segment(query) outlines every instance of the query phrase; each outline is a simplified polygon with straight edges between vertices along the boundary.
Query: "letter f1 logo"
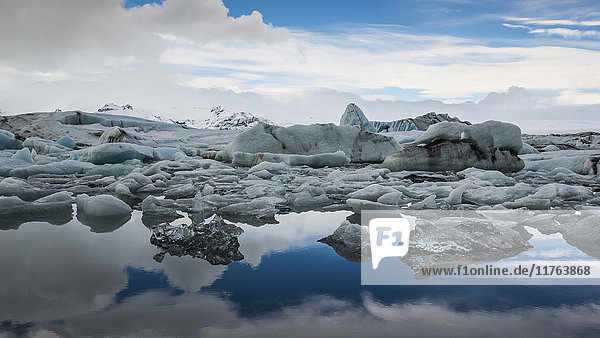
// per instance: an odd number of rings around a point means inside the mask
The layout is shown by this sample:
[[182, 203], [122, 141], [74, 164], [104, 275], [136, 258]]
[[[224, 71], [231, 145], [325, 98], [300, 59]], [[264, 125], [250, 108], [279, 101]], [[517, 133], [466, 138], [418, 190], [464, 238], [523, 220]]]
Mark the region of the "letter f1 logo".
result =
[[409, 221], [404, 218], [375, 218], [370, 220], [369, 225], [369, 231], [373, 270], [377, 268], [382, 258], [387, 257], [402, 257], [407, 254], [409, 245], [410, 225]]

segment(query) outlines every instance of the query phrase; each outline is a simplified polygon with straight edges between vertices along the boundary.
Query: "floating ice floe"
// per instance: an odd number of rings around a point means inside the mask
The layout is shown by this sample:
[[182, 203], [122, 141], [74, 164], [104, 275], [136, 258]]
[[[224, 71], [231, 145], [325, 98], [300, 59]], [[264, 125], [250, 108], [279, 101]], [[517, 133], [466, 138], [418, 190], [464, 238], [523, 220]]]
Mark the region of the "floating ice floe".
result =
[[353, 162], [370, 162], [379, 163], [388, 155], [400, 149], [399, 144], [394, 139], [381, 135], [364, 132], [350, 126], [338, 126], [331, 124], [296, 125], [288, 127], [281, 127], [260, 123], [252, 128], [238, 135], [221, 151], [216, 154], [216, 159], [229, 162], [233, 160], [234, 153], [241, 152], [254, 154], [259, 153], [286, 154], [312, 155], [330, 153], [334, 153], [340, 150]]
[[62, 224], [66, 223], [72, 219], [72, 203], [71, 192], [59, 192], [28, 202], [16, 196], [0, 196], [0, 229], [16, 229], [23, 223], [33, 221], [43, 221], [55, 224]]
[[37, 199], [48, 195], [53, 193], [53, 191], [44, 189], [37, 188], [25, 181], [17, 178], [8, 177], [0, 181], [0, 195], [5, 196], [16, 196], [26, 201], [32, 201]]
[[131, 207], [121, 200], [111, 195], [99, 195], [91, 197], [85, 194], [77, 196], [77, 209], [78, 213], [83, 213], [90, 216], [104, 217], [126, 215], [130, 214], [132, 211]]
[[382, 165], [394, 171], [409, 170], [440, 171], [459, 171], [471, 167], [498, 170], [504, 172], [513, 172], [521, 170], [524, 166], [523, 161], [516, 155], [522, 146], [522, 142], [520, 128], [513, 124], [496, 121], [487, 121], [480, 124], [469, 125], [453, 122], [443, 122], [433, 125], [410, 145], [386, 158]]

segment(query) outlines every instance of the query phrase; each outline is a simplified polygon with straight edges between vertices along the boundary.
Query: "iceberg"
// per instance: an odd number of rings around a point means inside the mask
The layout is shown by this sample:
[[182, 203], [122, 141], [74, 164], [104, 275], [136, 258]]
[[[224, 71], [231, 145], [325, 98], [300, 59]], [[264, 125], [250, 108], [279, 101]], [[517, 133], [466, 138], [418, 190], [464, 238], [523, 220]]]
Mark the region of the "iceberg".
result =
[[357, 126], [361, 130], [369, 132], [377, 132], [373, 126], [367, 118], [359, 107], [355, 103], [351, 103], [347, 105], [347, 106], [345, 111], [340, 119], [340, 125], [344, 125]]
[[469, 121], [461, 121], [457, 118], [451, 117], [447, 114], [437, 114], [432, 112], [413, 118], [409, 118], [393, 121], [386, 122], [378, 121], [369, 121], [361, 109], [354, 103], [349, 103], [340, 120], [340, 125], [348, 125], [358, 127], [360, 130], [370, 132], [395, 132], [418, 131], [426, 131], [430, 125], [442, 122], [455, 122], [470, 125]]
[[241, 152], [254, 154], [259, 153], [286, 154], [312, 155], [328, 153], [334, 153], [340, 150], [353, 162], [359, 162], [380, 163], [387, 156], [399, 150], [400, 146], [395, 139], [381, 135], [364, 132], [350, 126], [338, 126], [331, 124], [296, 125], [288, 127], [281, 127], [260, 123], [252, 128], [238, 135], [222, 150], [217, 153], [215, 159], [223, 161], [232, 162], [234, 153]]
[[496, 121], [487, 121], [480, 124], [469, 125], [452, 122], [443, 122], [433, 125], [411, 144], [400, 151], [388, 156], [383, 163], [383, 166], [393, 171], [411, 170], [438, 171], [459, 171], [471, 167], [482, 169], [498, 170], [502, 172], [515, 172], [521, 170], [526, 164], [516, 155], [522, 146], [522, 142], [520, 128], [513, 124]]

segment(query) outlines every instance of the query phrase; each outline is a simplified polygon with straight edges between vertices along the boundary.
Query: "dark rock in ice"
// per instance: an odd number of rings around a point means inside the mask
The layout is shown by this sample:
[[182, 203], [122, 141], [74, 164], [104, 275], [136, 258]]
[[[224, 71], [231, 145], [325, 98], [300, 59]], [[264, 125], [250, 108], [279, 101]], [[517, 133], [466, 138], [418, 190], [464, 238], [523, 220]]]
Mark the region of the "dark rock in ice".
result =
[[152, 229], [152, 235], [149, 241], [161, 250], [154, 258], [160, 263], [166, 253], [174, 256], [183, 256], [188, 255], [194, 257], [203, 259], [214, 265], [220, 264], [225, 265], [229, 264], [233, 261], [238, 261], [244, 258], [243, 254], [239, 250], [238, 236], [244, 231], [242, 229], [232, 224], [226, 222], [220, 217], [217, 214], [209, 223], [181, 225], [172, 225], [165, 223], [159, 225]]

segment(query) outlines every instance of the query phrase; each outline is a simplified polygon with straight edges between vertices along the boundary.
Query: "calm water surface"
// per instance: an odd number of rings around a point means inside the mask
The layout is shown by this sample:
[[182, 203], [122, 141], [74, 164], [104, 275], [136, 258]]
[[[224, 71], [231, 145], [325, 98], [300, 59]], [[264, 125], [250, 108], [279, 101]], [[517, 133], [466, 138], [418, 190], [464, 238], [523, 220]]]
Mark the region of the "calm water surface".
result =
[[238, 223], [244, 230], [238, 241], [245, 260], [226, 265], [212, 265], [204, 260], [166, 255], [160, 264], [152, 258], [158, 251], [150, 242], [151, 231], [141, 223], [141, 212], [135, 212], [129, 221], [117, 229], [88, 227], [76, 219], [59, 226], [43, 222], [25, 223], [16, 230], [0, 231], [0, 336], [188, 336], [277, 335], [308, 336], [323, 335], [354, 336], [377, 335], [481, 335], [485, 332], [496, 336], [517, 335], [600, 335], [600, 287], [591, 286], [360, 286], [360, 265], [341, 258], [331, 248], [317, 240], [332, 233], [350, 213], [341, 211], [329, 213], [310, 212], [277, 216], [278, 224], [256, 227]]

